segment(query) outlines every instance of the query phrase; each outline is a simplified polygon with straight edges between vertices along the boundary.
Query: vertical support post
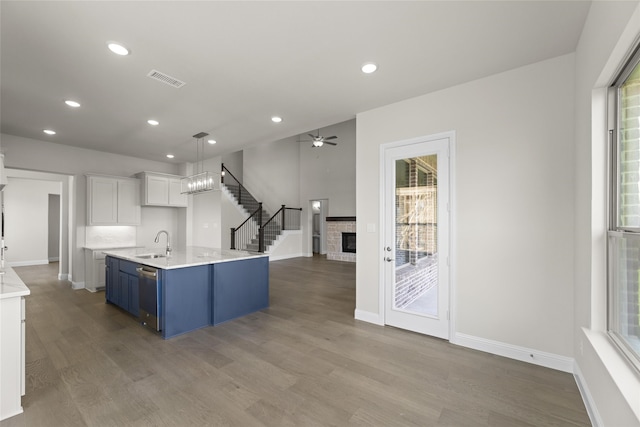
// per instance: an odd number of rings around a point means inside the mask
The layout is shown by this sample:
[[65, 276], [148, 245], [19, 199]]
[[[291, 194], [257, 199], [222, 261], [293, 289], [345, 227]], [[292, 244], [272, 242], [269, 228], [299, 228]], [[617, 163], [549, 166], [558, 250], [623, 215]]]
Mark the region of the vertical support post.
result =
[[262, 253], [264, 253], [265, 250], [264, 245], [264, 229], [262, 221], [262, 204], [260, 201], [258, 204], [258, 209], [257, 220], [259, 229], [258, 232], [259, 237], [258, 246], [258, 251]]
[[235, 244], [235, 235], [236, 229], [232, 227], [231, 230], [230, 248], [231, 250], [235, 250], [236, 249]]
[[222, 162], [221, 164], [221, 184], [224, 184], [225, 170], [224, 164]]
[[281, 228], [284, 232], [285, 228], [285, 211], [286, 213], [285, 205], [281, 205], [282, 217], [281, 222], [282, 228]]

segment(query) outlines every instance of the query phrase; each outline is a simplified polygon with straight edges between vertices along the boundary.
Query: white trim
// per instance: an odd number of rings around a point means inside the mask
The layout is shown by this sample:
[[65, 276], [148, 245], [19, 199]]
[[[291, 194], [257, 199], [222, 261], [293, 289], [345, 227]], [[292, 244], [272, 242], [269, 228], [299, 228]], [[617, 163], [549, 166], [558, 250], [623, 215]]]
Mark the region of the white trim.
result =
[[451, 341], [454, 344], [521, 361], [569, 373], [573, 373], [575, 362], [573, 358], [519, 346], [460, 333], [456, 333]]
[[71, 283], [72, 289], [76, 290], [80, 289], [84, 289], [85, 287], [85, 282], [75, 282], [71, 281]]
[[456, 285], [457, 281], [456, 269], [457, 263], [457, 252], [456, 248], [457, 236], [456, 230], [457, 218], [456, 211], [457, 213], [456, 174], [456, 168], [455, 170], [457, 152], [456, 147], [456, 131], [451, 131], [447, 133], [449, 136], [449, 338], [454, 337], [456, 333], [456, 321], [457, 305], [456, 303], [457, 289]]
[[58, 274], [58, 280], [64, 280], [71, 281], [71, 278], [69, 274]]
[[604, 427], [604, 424], [600, 415], [597, 409], [597, 407], [588, 387], [586, 381], [578, 364], [574, 362], [574, 377], [585, 406], [588, 415], [593, 427]]
[[8, 266], [13, 267], [29, 266], [40, 265], [45, 265], [49, 264], [48, 258], [44, 260], [33, 260], [25, 261], [7, 262]]
[[59, 262], [59, 257], [51, 257], [47, 260], [50, 262]]
[[354, 315], [354, 319], [382, 326], [384, 325], [383, 317], [376, 313], [368, 312], [363, 310], [355, 309]]

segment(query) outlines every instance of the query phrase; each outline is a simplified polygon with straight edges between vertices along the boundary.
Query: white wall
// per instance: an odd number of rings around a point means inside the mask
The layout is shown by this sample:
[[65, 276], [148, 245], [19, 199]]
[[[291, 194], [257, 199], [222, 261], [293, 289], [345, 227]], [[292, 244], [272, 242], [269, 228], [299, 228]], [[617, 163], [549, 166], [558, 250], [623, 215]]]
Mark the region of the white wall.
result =
[[320, 134], [324, 136], [338, 135], [337, 146], [326, 145], [320, 148], [313, 148], [311, 143], [300, 143], [300, 207], [307, 207], [310, 200], [328, 199], [328, 216], [354, 216], [356, 212], [356, 185], [355, 181], [356, 177], [355, 165], [356, 157], [356, 123], [355, 119], [320, 129]]
[[243, 181], [243, 151], [238, 151], [232, 153], [223, 155], [221, 159], [225, 166], [241, 184]]
[[[457, 203], [454, 225], [457, 229], [455, 275], [454, 321], [456, 333], [566, 357], [573, 355], [573, 231], [571, 226], [573, 219], [573, 89], [574, 55], [567, 55], [360, 114], [357, 118], [357, 148], [356, 152], [358, 245], [357, 263], [356, 308], [372, 318], [381, 317], [379, 295], [379, 271], [382, 254], [380, 231], [383, 227], [379, 220], [380, 167], [379, 148], [380, 144], [450, 131], [456, 131], [457, 156], [455, 160]], [[367, 224], [375, 224], [376, 233], [367, 233]]]
[[605, 426], [625, 426], [640, 425], [640, 381], [636, 373], [620, 355], [606, 335], [606, 168], [607, 146], [604, 97], [605, 88], [611, 83], [616, 71], [640, 35], [640, 10], [639, 1], [627, 2], [593, 2], [576, 51], [575, 100], [575, 186], [574, 243], [575, 249], [574, 332], [575, 336], [574, 351], [580, 380], [588, 398], [595, 424]]
[[5, 215], [5, 243], [8, 248], [5, 259], [8, 264], [12, 266], [45, 264], [49, 262], [49, 194], [61, 195], [61, 184], [57, 182], [16, 178], [10, 177], [4, 191]]
[[243, 151], [243, 184], [266, 209], [270, 214], [274, 214], [283, 204], [292, 207], [299, 207], [300, 185], [299, 144], [294, 137], [278, 141], [262, 143], [248, 148]]
[[[222, 244], [221, 191], [212, 191], [189, 196], [190, 200], [192, 214], [191, 229], [192, 236], [191, 245], [196, 246], [203, 246], [213, 248], [220, 248]], [[214, 157], [203, 162], [203, 169], [212, 173], [219, 173], [221, 161], [221, 157]]]

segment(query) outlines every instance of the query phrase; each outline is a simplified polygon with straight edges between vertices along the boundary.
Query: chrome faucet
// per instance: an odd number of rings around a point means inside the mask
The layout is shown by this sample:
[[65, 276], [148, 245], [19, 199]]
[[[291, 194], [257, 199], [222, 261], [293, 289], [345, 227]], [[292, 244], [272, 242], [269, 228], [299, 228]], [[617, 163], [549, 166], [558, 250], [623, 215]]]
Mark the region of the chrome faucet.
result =
[[162, 233], [166, 234], [167, 240], [166, 251], [166, 255], [169, 256], [170, 255], [172, 250], [171, 246], [171, 242], [169, 233], [165, 230], [162, 230], [157, 233], [154, 242], [157, 243], [159, 242], [159, 237]]

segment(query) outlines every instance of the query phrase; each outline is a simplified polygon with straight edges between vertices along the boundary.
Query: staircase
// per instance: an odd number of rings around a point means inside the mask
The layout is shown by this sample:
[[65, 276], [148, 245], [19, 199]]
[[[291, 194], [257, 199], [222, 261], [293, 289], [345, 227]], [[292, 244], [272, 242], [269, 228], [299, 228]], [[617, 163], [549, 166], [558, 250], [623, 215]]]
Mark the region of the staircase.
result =
[[[261, 205], [261, 203], [257, 202], [254, 197], [238, 184], [232, 183], [228, 184], [224, 182], [222, 185], [229, 191], [238, 205], [239, 205], [250, 215], [256, 211]], [[266, 249], [273, 244], [273, 243], [282, 232], [281, 227], [277, 224], [270, 223], [264, 226], [271, 217], [271, 215], [266, 209], [262, 209], [261, 216], [261, 222], [260, 227], [264, 227], [264, 245]], [[238, 248], [236, 249], [251, 251], [259, 251], [259, 239], [257, 234], [244, 248]]]
[[222, 169], [223, 182], [222, 186], [228, 190], [238, 205], [244, 209], [249, 216], [241, 225], [231, 230], [231, 248], [235, 249], [259, 252], [265, 252], [272, 245], [285, 229], [290, 230], [300, 230], [300, 216], [301, 208], [287, 208], [284, 204], [273, 216], [269, 213], [233, 175], [223, 164]]

